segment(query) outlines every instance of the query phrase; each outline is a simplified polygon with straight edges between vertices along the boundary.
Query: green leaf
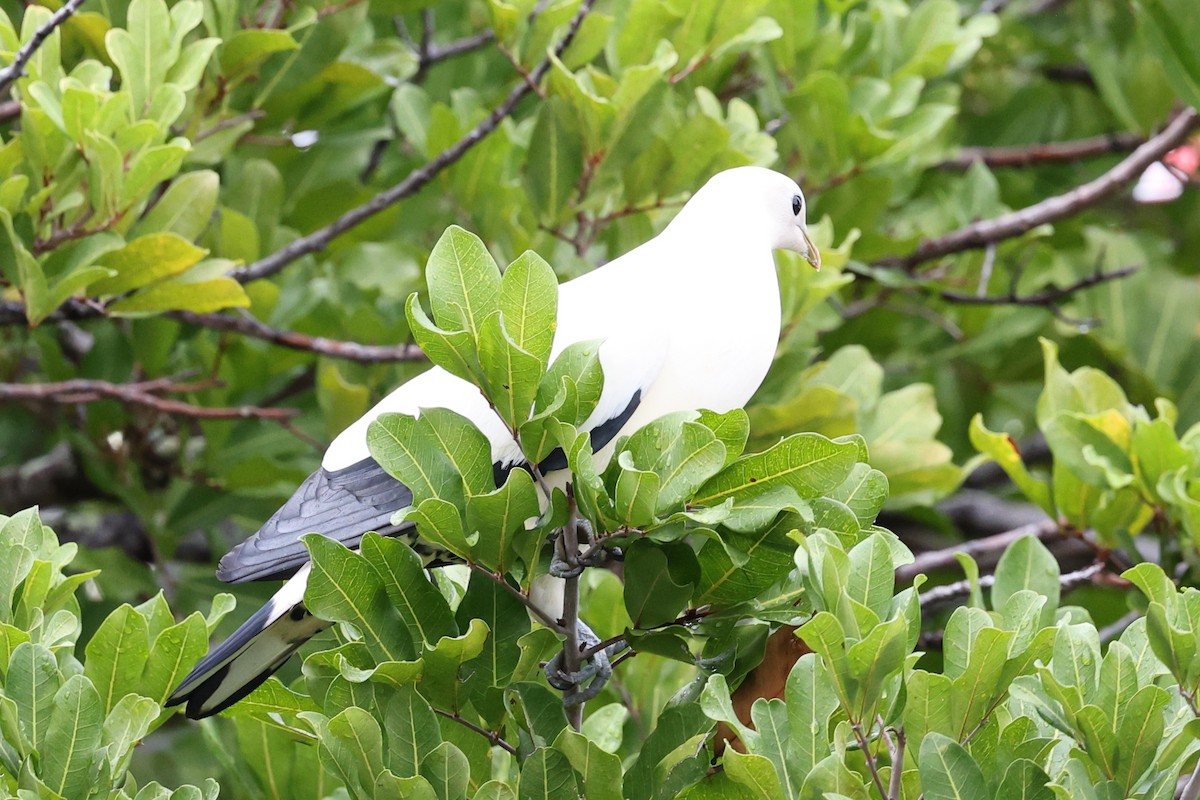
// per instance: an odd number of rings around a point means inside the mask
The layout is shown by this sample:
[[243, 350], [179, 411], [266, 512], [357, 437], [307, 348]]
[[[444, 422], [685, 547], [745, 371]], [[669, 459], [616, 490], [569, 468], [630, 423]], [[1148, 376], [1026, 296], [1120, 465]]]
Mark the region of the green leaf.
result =
[[299, 45], [289, 31], [274, 29], [243, 29], [236, 32], [226, 40], [220, 49], [218, 56], [222, 73], [227, 78], [236, 77], [252, 69], [274, 53], [297, 49]]
[[978, 414], [972, 418], [969, 428], [971, 443], [977, 450], [995, 460], [1029, 500], [1039, 506], [1048, 514], [1055, 514], [1051, 500], [1049, 487], [1044, 481], [1033, 477], [1028, 471], [1012, 438], [1004, 434], [992, 432], [984, 426], [982, 415]]
[[181, 310], [199, 313], [209, 313], [227, 308], [248, 307], [251, 302], [241, 284], [229, 277], [203, 281], [169, 280], [141, 290], [130, 297], [116, 301], [109, 306], [110, 313], [118, 315], [137, 315], [172, 310]]
[[213, 170], [203, 169], [179, 177], [172, 181], [163, 195], [137, 224], [134, 230], [138, 234], [173, 233], [188, 241], [196, 241], [209, 226], [217, 206], [217, 193], [221, 186], [221, 180]]
[[652, 471], [636, 469], [632, 454], [624, 450], [617, 455], [616, 463], [619, 469], [614, 496], [615, 515], [623, 525], [633, 528], [637, 528], [649, 525], [655, 520], [655, 511], [659, 496], [660, 483], [658, 475]]
[[[694, 582], [685, 577], [683, 564], [671, 562], [662, 548], [643, 540], [630, 547], [625, 559], [625, 577], [626, 581], [625, 606], [636, 627], [647, 628], [674, 620], [687, 605], [695, 586]], [[687, 547], [673, 551], [678, 555]]]
[[1143, 13], [1137, 15], [1138, 23], [1143, 26], [1152, 44], [1154, 52], [1165, 68], [1172, 87], [1187, 105], [1200, 107], [1200, 59], [1194, 46], [1195, 37], [1200, 31], [1200, 26], [1193, 17], [1189, 16], [1187, 6], [1175, 0], [1136, 0]]
[[103, 714], [99, 696], [92, 684], [85, 676], [78, 674], [66, 680], [55, 695], [42, 753], [39, 778], [54, 792], [65, 797], [81, 797], [87, 795], [92, 784], [93, 761], [100, 755]]
[[583, 796], [591, 800], [621, 800], [623, 776], [620, 758], [606, 751], [583, 735], [565, 727], [553, 744], [553, 748], [564, 755], [580, 777], [582, 784]]
[[156, 636], [150, 649], [140, 681], [134, 687], [137, 692], [161, 705], [192, 667], [206, 653], [208, 645], [208, 633], [203, 616], [198, 612], [195, 612], [179, 623], [163, 630]]
[[483, 321], [500, 308], [501, 278], [497, 265], [478, 236], [452, 224], [444, 233], [432, 249], [426, 270], [430, 298], [434, 319], [441, 328], [450, 331], [466, 331], [478, 340]]
[[926, 800], [975, 800], [987, 796], [987, 786], [979, 767], [972, 757], [956, 741], [937, 733], [929, 733], [921, 743], [917, 762]]
[[533, 251], [526, 251], [507, 267], [502, 277], [499, 304], [505, 330], [519, 349], [537, 358], [543, 372], [548, 363], [556, 326], [558, 291], [557, 279], [550, 265]]
[[993, 608], [1001, 609], [1012, 595], [1023, 589], [1031, 590], [1048, 598], [1041, 620], [1041, 626], [1049, 626], [1053, 621], [1053, 615], [1058, 606], [1060, 597], [1059, 567], [1054, 557], [1035, 536], [1023, 536], [1007, 548], [997, 564], [991, 598]]
[[338, 775], [351, 791], [360, 797], [372, 797], [376, 779], [383, 771], [382, 757], [383, 749], [383, 737], [378, 723], [364, 708], [350, 707], [328, 720], [313, 712], [305, 712], [300, 716], [313, 724], [317, 731], [320, 744], [319, 751], [321, 758], [334, 773]]
[[428, 702], [411, 685], [396, 688], [384, 711], [384, 723], [387, 740], [387, 766], [399, 777], [411, 777], [419, 774], [422, 762], [441, 742], [437, 719]]
[[360, 552], [381, 578], [391, 603], [402, 619], [414, 643], [435, 644], [441, 637], [458, 633], [451, 610], [445, 598], [428, 579], [421, 558], [406, 544], [394, 538], [367, 533], [360, 542]]
[[460, 800], [466, 797], [470, 776], [470, 764], [461, 750], [448, 742], [443, 742], [421, 760], [419, 765], [421, 774], [430, 784], [439, 800]]
[[429, 498], [403, 512], [402, 519], [415, 523], [419, 535], [425, 540], [465, 560], [474, 560], [473, 549], [479, 538], [478, 534], [466, 535], [457, 508], [449, 502], [436, 498]]
[[433, 702], [443, 709], [458, 711], [463, 703], [462, 697], [465, 690], [461, 675], [463, 666], [483, 653], [489, 632], [487, 624], [479, 619], [472, 619], [466, 632], [457, 637], [444, 637], [424, 653], [425, 669], [420, 690]]
[[450, 331], [442, 329], [429, 320], [418, 301], [418, 297], [415, 292], [408, 299], [405, 310], [409, 327], [415, 341], [431, 361], [454, 375], [477, 385], [483, 385], [483, 375], [473, 331]]
[[108, 616], [86, 646], [85, 674], [91, 681], [99, 694], [103, 711], [107, 714], [124, 695], [139, 688], [150, 650], [147, 620], [128, 604], [123, 604]]
[[727, 497], [745, 497], [760, 493], [778, 484], [790, 485], [803, 498], [819, 496], [835, 488], [845, 480], [857, 459], [859, 447], [855, 441], [836, 442], [818, 434], [801, 433], [790, 437], [764, 452], [744, 457], [736, 461], [701, 487], [692, 501], [699, 505], [711, 505], [720, 503]]
[[738, 784], [750, 789], [750, 796], [758, 800], [775, 800], [786, 797], [775, 769], [770, 760], [760, 755], [742, 754], [730, 747], [723, 759], [724, 769], [731, 779]]
[[120, 250], [108, 253], [100, 258], [99, 264], [115, 271], [116, 275], [93, 285], [92, 292], [101, 295], [114, 295], [145, 286], [156, 281], [179, 274], [200, 261], [207, 251], [195, 246], [176, 233], [155, 233], [135, 239]]
[[133, 107], [140, 110], [147, 105], [155, 90], [163, 81], [172, 61], [170, 54], [172, 42], [170, 34], [170, 19], [167, 7], [163, 0], [132, 0], [128, 9], [128, 30], [111, 29], [104, 38], [108, 54], [121, 72], [123, 88], [127, 88], [131, 94]]
[[540, 516], [537, 491], [530, 473], [524, 469], [514, 468], [509, 473], [503, 486], [492, 492], [468, 495], [466, 499], [467, 530], [480, 536], [474, 549], [478, 562], [502, 574], [508, 570], [517, 547], [524, 537], [537, 535], [525, 531], [526, 520]]
[[407, 630], [390, 599], [379, 574], [363, 555], [351, 551], [341, 544], [319, 534], [311, 533], [301, 537], [312, 556], [312, 569], [305, 591], [305, 605], [313, 615], [329, 621], [350, 623], [359, 631], [373, 656], [379, 661], [398, 661], [412, 658], [416, 652]]
[[460, 627], [469, 628], [471, 620], [480, 619], [490, 631], [480, 654], [466, 663], [464, 680], [469, 690], [476, 688], [504, 688], [510, 683], [521, 657], [519, 641], [531, 628], [529, 617], [522, 603], [492, 580], [474, 573], [456, 612]]
[[531, 136], [529, 151], [526, 162], [525, 185], [529, 200], [538, 219], [544, 226], [553, 227], [572, 213], [571, 201], [584, 170], [584, 155], [578, 122], [566, 101], [558, 97], [550, 97], [541, 104]]
[[510, 430], [515, 430], [528, 419], [537, 391], [543, 365], [537, 357], [519, 348], [507, 332], [503, 316], [499, 313], [492, 313], [480, 323], [478, 332], [479, 346], [479, 358], [488, 387], [487, 394], [496, 411]]
[[1010, 763], [1004, 773], [996, 794], [996, 800], [1054, 800], [1054, 792], [1047, 787], [1051, 779], [1033, 760], [1022, 758]]
[[25, 643], [18, 645], [8, 666], [3, 694], [15, 702], [21, 732], [35, 749], [40, 749], [47, 732], [56, 696], [60, 686], [61, 676], [53, 655], [49, 649], [37, 643]]
[[560, 751], [541, 746], [521, 765], [518, 800], [559, 800], [564, 797], [577, 796], [578, 790], [574, 775], [569, 761]]

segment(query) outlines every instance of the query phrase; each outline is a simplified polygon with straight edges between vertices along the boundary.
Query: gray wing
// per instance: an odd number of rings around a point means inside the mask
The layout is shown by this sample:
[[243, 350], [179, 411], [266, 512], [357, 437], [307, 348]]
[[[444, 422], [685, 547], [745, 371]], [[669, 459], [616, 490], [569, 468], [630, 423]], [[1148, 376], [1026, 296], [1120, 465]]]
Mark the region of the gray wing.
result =
[[[253, 535], [235, 547], [221, 559], [216, 574], [220, 580], [231, 583], [288, 578], [310, 559], [301, 537], [310, 532], [320, 533], [355, 549], [363, 535], [370, 530], [388, 536], [413, 531], [413, 523], [391, 524], [392, 514], [412, 504], [412, 492], [388, 473], [372, 458], [368, 457], [343, 469], [332, 471], [320, 468], [306, 479], [287, 502]], [[592, 450], [599, 450], [619, 433], [639, 405], [642, 393], [638, 390], [619, 414], [595, 427], [590, 433]], [[444, 554], [413, 535], [409, 543], [436, 566]], [[566, 468], [566, 457], [559, 448], [538, 465], [545, 472]], [[496, 464], [493, 468], [498, 486], [512, 468], [524, 468], [524, 464]]]
[[232, 583], [287, 578], [310, 559], [300, 536], [317, 531], [354, 549], [366, 531], [374, 531], [383, 534], [393, 534], [412, 527], [411, 522], [394, 527], [390, 521], [395, 512], [411, 504], [412, 494], [406, 486], [385, 472], [375, 460], [369, 457], [335, 472], [319, 468], [301, 484], [293, 495], [255, 534], [236, 546], [221, 559], [217, 572], [219, 580]]

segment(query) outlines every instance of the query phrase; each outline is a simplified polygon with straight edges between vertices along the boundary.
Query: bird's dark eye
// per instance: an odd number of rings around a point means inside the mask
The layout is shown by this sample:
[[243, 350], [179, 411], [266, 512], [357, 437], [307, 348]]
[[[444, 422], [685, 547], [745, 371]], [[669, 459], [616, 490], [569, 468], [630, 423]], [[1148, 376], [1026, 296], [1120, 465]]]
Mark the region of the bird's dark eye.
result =
[[794, 195], [792, 199], [792, 204], [793, 214], [797, 216], [799, 215], [803, 207], [803, 201], [800, 195]]

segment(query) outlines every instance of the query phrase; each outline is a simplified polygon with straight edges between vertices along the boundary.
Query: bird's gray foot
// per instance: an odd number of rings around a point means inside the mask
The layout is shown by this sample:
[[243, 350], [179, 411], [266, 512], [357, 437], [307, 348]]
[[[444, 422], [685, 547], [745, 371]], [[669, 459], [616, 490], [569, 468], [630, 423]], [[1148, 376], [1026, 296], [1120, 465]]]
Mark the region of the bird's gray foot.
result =
[[[626, 646], [623, 641], [597, 651], [590, 656], [580, 670], [569, 673], [564, 667], [564, 652], [560, 651], [546, 663], [544, 668], [547, 681], [555, 688], [566, 693], [563, 703], [568, 707], [583, 703], [597, 696], [603, 689], [612, 675], [611, 656], [618, 652]], [[592, 648], [600, 643], [599, 639], [584, 622], [578, 621], [577, 626], [579, 643], [582, 651]]]

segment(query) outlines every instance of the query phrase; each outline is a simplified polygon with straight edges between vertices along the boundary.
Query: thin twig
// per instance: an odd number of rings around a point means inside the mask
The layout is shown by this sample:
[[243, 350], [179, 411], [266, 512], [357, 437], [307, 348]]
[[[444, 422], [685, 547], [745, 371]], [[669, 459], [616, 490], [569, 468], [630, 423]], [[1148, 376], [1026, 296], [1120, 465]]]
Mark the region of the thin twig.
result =
[[219, 120], [211, 126], [198, 132], [192, 139], [193, 144], [197, 143], [216, 134], [247, 122], [257, 120], [267, 115], [263, 109], [252, 109], [252, 110]]
[[126, 404], [142, 406], [167, 414], [202, 419], [247, 419], [254, 418], [280, 421], [289, 419], [299, 413], [294, 409], [263, 408], [254, 406], [220, 407], [205, 407], [157, 396], [154, 392], [195, 390], [193, 386], [164, 385], [162, 380], [129, 384], [116, 384], [104, 381], [87, 379], [74, 379], [55, 383], [27, 384], [0, 383], [0, 401], [20, 401], [29, 400], [62, 404], [89, 403], [103, 398], [114, 399]]
[[8, 66], [0, 70], [0, 93], [7, 91], [10, 85], [25, 74], [25, 67], [36, 52], [53, 32], [78, 10], [85, 0], [69, 0], [42, 25], [37, 28], [30, 40], [18, 50], [14, 59]]
[[200, 314], [183, 310], [169, 314], [175, 319], [186, 324], [222, 331], [227, 331], [263, 340], [280, 346], [340, 359], [366, 363], [379, 363], [424, 360], [426, 355], [414, 344], [409, 343], [391, 346], [383, 345], [366, 345], [353, 342], [309, 336], [298, 332], [275, 329], [247, 314], [236, 315], [222, 314]]
[[1051, 286], [1041, 291], [1025, 295], [1019, 295], [1014, 292], [996, 296], [971, 294], [945, 290], [938, 290], [933, 293], [947, 302], [970, 305], [1013, 305], [1053, 307], [1081, 291], [1108, 282], [1118, 280], [1129, 276], [1140, 270], [1140, 264], [1109, 271], [1097, 271], [1066, 286]]
[[498, 746], [513, 755], [517, 755], [517, 749], [500, 736], [499, 731], [489, 731], [465, 719], [456, 713], [446, 711], [435, 707], [431, 707], [436, 714], [452, 720], [484, 737], [494, 746]]
[[[937, 605], [968, 595], [971, 589], [971, 581], [964, 580], [935, 587], [918, 595], [919, 605], [924, 609], [929, 606]], [[1091, 580], [1106, 568], [1106, 563], [1096, 562], [1082, 569], [1060, 575], [1059, 581], [1062, 591], [1069, 591]], [[994, 585], [995, 579], [994, 575], [979, 576], [978, 583], [979, 588], [989, 588]]]
[[875, 757], [870, 751], [869, 744], [863, 731], [861, 721], [851, 723], [851, 729], [865, 760], [873, 782], [881, 798], [887, 798], [888, 794], [881, 779]]
[[1164, 129], [1103, 175], [1064, 194], [1048, 198], [1025, 208], [991, 219], [977, 221], [943, 236], [925, 241], [908, 255], [881, 259], [875, 262], [876, 266], [911, 270], [920, 264], [1022, 235], [1036, 227], [1062, 219], [1098, 202], [1135, 179], [1150, 165], [1183, 142], [1200, 121], [1200, 112], [1188, 107], [1176, 116]]
[[1012, 530], [990, 536], [961, 543], [945, 549], [920, 553], [916, 555], [913, 562], [895, 569], [896, 581], [903, 584], [909, 583], [919, 574], [924, 574], [957, 565], [956, 553], [961, 553], [974, 557], [984, 554], [999, 553], [1019, 539], [1026, 536], [1033, 536], [1044, 542], [1065, 538], [1066, 531], [1055, 520], [1046, 520], [1041, 522], [1023, 526]]
[[1145, 143], [1145, 137], [1129, 133], [1118, 133], [1075, 140], [1005, 147], [966, 147], [961, 149], [957, 155], [938, 164], [936, 168], [948, 170], [966, 170], [978, 161], [991, 168], [1015, 168], [1043, 164], [1060, 164], [1109, 155], [1130, 152]]
[[[518, 103], [531, 92], [530, 83], [538, 84], [551, 67], [552, 59], [548, 56], [530, 73], [530, 82], [522, 81], [515, 86], [508, 95], [490, 114], [463, 137], [422, 166], [412, 171], [402, 181], [347, 212], [331, 223], [294, 241], [277, 251], [249, 265], [232, 270], [229, 275], [244, 283], [274, 275], [295, 260], [324, 248], [336, 237], [417, 192], [497, 128], [502, 121], [513, 113]], [[584, 0], [552, 53], [556, 57], [560, 56], [570, 44], [591, 9], [594, 0]]]
[[473, 571], [493, 581], [518, 600], [530, 610], [544, 626], [560, 634], [566, 634], [564, 626], [548, 615], [545, 611], [532, 601], [528, 594], [514, 587], [501, 575], [493, 572], [475, 562], [468, 562], [468, 567]]
[[[415, 344], [385, 345], [367, 345], [348, 341], [309, 336], [301, 333], [273, 328], [244, 312], [239, 315], [212, 313], [204, 314], [186, 311], [175, 311], [165, 315], [181, 323], [213, 330], [233, 333], [266, 341], [272, 344], [328, 357], [365, 363], [383, 363], [424, 360], [426, 355]], [[97, 304], [72, 298], [42, 322], [46, 324], [100, 318], [105, 316], [104, 308]], [[14, 301], [0, 301], [0, 326], [28, 324], [24, 305]]]

